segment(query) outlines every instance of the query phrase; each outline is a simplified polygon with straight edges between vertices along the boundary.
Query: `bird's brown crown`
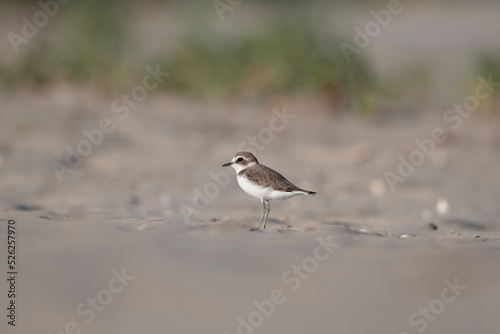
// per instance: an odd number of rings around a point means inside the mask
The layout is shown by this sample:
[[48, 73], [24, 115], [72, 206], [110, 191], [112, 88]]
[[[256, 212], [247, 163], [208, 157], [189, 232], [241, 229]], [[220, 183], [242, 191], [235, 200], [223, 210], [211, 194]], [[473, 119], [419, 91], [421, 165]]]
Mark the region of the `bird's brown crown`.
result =
[[233, 163], [238, 165], [245, 166], [249, 164], [254, 163], [258, 164], [259, 163], [257, 159], [252, 153], [243, 151], [244, 152], [240, 152], [236, 153], [233, 159]]

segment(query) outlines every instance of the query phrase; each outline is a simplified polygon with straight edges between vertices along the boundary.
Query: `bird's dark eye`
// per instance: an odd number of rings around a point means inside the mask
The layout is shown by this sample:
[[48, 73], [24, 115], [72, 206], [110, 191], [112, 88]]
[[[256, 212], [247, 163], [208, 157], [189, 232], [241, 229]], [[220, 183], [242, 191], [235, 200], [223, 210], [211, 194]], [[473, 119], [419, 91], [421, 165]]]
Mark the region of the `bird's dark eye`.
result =
[[237, 160], [237, 162], [239, 162], [243, 161], [243, 158], [239, 157]]

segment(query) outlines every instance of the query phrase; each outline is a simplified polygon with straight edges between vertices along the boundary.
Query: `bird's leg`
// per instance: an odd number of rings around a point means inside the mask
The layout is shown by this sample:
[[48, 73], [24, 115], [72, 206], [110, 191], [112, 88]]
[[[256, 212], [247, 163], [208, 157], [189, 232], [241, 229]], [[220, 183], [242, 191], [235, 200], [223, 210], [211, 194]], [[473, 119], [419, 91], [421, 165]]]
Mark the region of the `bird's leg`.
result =
[[265, 200], [261, 199], [263, 206], [263, 211], [259, 221], [259, 223], [257, 228], [260, 228], [262, 222], [265, 214], [266, 213], [266, 209]]
[[263, 228], [265, 229], [268, 217], [270, 211], [270, 207], [269, 200], [266, 200], [262, 203], [266, 203], [263, 205], [265, 206], [266, 214], [264, 222], [264, 226]]

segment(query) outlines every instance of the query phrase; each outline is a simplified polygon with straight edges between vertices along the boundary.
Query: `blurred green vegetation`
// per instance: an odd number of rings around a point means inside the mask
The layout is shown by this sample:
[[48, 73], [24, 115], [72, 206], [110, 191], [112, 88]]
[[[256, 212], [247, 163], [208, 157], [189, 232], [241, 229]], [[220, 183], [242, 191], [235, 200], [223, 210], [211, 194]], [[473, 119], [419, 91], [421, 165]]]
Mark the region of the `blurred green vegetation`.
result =
[[171, 69], [173, 75], [169, 82], [173, 90], [199, 95], [265, 95], [284, 92], [319, 91], [335, 94], [340, 98], [350, 99], [355, 95], [375, 89], [377, 80], [368, 62], [363, 57], [353, 57], [353, 62], [349, 65], [338, 47], [340, 42], [337, 38], [322, 35], [310, 21], [297, 19], [275, 22], [264, 31], [241, 38], [219, 41], [208, 38], [197, 32], [188, 34], [177, 52], [173, 56], [163, 59], [164, 67]]
[[96, 0], [82, 3], [76, 3], [72, 6], [66, 8], [70, 13], [60, 19], [67, 20], [64, 25], [68, 28], [58, 32], [57, 39], [43, 38], [43, 36], [36, 36], [26, 44], [20, 44], [16, 61], [12, 63], [4, 63], [0, 61], [0, 81], [4, 88], [15, 88], [25, 85], [43, 86], [62, 80], [79, 84], [100, 83], [106, 85], [111, 85], [119, 83], [124, 69], [121, 63], [125, 49], [127, 28], [125, 22], [116, 15], [115, 6], [112, 2], [106, 1], [98, 6], [98, 11], [94, 5]]
[[[500, 81], [500, 54], [492, 52], [490, 53], [486, 53], [481, 55], [477, 58], [476, 67], [476, 71], [481, 77], [488, 78], [491, 74], [493, 81], [497, 82]], [[496, 96], [500, 96], [500, 90], [498, 88], [492, 93]]]
[[[21, 48], [14, 60], [6, 61], [0, 58], [0, 89], [13, 91], [25, 87], [49, 87], [60, 82], [93, 87], [113, 92], [129, 88], [143, 76], [145, 66], [160, 64], [161, 69], [171, 74], [165, 82], [159, 86], [160, 90], [202, 98], [264, 98], [277, 94], [315, 93], [320, 95], [340, 109], [351, 109], [366, 113], [373, 113], [401, 102], [414, 105], [421, 103], [430, 86], [433, 69], [426, 63], [413, 63], [394, 77], [381, 77], [370, 62], [368, 50], [351, 56], [352, 62], [347, 62], [338, 45], [352, 38], [328, 33], [315, 17], [310, 4], [302, 5], [297, 1], [260, 1], [260, 6], [268, 6], [276, 11], [277, 15], [268, 15], [257, 22], [251, 29], [221, 36], [214, 27], [221, 26], [211, 1], [201, 3], [194, 1], [166, 1], [176, 4], [175, 10], [182, 15], [179, 28], [183, 32], [175, 34], [175, 47], [159, 47], [144, 51], [137, 47], [142, 36], [135, 31], [138, 9], [156, 8], [163, 1], [149, 0], [140, 3], [133, 0], [89, 0], [84, 2], [72, 1], [32, 40]], [[497, 73], [500, 78], [500, 58], [488, 56], [478, 60], [478, 73]], [[40, 9], [36, 1], [24, 0], [20, 1], [7, 1], [0, 4], [0, 10], [10, 10], [6, 3], [28, 8], [28, 14]]]
[[[480, 76], [487, 80], [491, 77], [493, 82], [500, 82], [500, 53], [493, 51], [489, 52], [486, 52], [478, 56], [476, 62], [475, 75], [472, 79], [470, 85], [470, 90], [469, 94], [473, 95], [478, 84], [478, 80], [477, 76]], [[492, 93], [492, 97], [481, 103], [480, 110], [484, 113], [492, 115], [496, 115], [500, 114], [500, 90], [497, 86], [493, 88], [495, 89]]]
[[159, 88], [200, 97], [232, 97], [237, 96], [264, 97], [277, 93], [320, 92], [340, 106], [354, 105], [364, 110], [373, 108], [373, 99], [379, 92], [379, 84], [375, 74], [367, 60], [361, 56], [352, 56], [352, 62], [348, 64], [339, 47], [340, 39], [336, 36], [324, 35], [311, 19], [297, 11], [291, 10], [277, 20], [269, 20], [257, 31], [232, 38], [221, 38], [208, 29], [209, 22], [199, 17], [217, 18], [212, 4], [203, 8], [211, 12], [192, 15], [192, 20], [173, 52], [162, 49], [131, 66], [129, 61], [138, 55], [134, 47], [134, 36], [131, 32], [129, 19], [133, 11], [125, 5], [112, 0], [102, 2], [92, 1], [71, 4], [64, 8], [64, 14], [57, 18], [56, 26], [66, 28], [56, 32], [55, 38], [36, 37], [26, 45], [21, 45], [17, 59], [12, 63], [5, 63], [0, 60], [0, 86], [14, 90], [25, 85], [39, 87], [61, 82], [68, 82], [79, 85], [92, 85], [111, 90], [122, 89], [124, 84], [133, 80], [146, 65], [160, 64], [162, 69], [171, 73], [169, 80]]

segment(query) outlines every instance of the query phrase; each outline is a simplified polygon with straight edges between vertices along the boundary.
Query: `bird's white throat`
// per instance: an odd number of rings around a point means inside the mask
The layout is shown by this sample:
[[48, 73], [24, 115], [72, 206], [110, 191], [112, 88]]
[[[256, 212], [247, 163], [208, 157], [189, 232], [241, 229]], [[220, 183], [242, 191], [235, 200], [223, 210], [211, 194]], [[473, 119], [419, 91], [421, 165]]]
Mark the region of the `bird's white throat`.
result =
[[238, 164], [233, 161], [233, 164], [231, 166], [236, 172], [237, 175], [240, 171], [252, 166], [256, 165], [256, 162], [252, 162], [244, 166], [242, 166]]

